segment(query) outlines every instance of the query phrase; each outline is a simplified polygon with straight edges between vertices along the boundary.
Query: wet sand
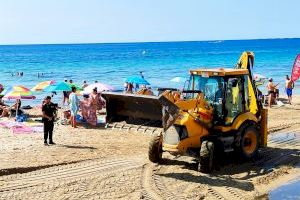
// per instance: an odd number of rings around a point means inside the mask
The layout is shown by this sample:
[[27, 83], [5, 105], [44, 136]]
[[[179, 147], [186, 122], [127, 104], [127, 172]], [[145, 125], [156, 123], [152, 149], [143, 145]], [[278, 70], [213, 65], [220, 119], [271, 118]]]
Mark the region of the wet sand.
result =
[[[237, 160], [231, 160], [230, 156], [226, 158], [220, 169], [209, 175], [197, 172], [197, 162], [192, 158], [184, 156], [177, 158], [167, 153], [164, 154], [164, 162], [160, 165], [156, 165], [149, 162], [147, 158], [148, 143], [152, 135], [132, 131], [128, 132], [120, 130], [109, 130], [99, 127], [97, 129], [80, 127], [76, 129], [64, 125], [56, 124], [54, 132], [54, 140], [57, 144], [53, 146], [43, 146], [43, 133], [19, 134], [12, 134], [11, 130], [0, 128], [1, 145], [0, 150], [0, 198], [6, 199], [8, 197], [38, 199], [43, 196], [49, 199], [55, 198], [64, 199], [100, 198], [105, 199], [177, 199], [248, 199], [261, 198], [272, 189], [296, 177], [300, 169], [293, 166], [300, 161], [300, 148], [299, 144], [300, 134], [300, 96], [296, 96], [293, 105], [275, 106], [269, 110], [269, 116], [268, 127], [270, 132], [268, 148], [262, 150], [257, 158], [245, 163], [241, 163]], [[31, 114], [39, 115], [39, 110], [30, 110]]]

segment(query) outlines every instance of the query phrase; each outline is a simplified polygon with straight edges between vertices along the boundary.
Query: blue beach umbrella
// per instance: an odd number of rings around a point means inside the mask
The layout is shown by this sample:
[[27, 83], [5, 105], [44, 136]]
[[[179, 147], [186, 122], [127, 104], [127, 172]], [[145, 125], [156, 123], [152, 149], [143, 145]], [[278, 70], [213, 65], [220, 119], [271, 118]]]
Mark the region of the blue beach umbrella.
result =
[[45, 88], [44, 89], [45, 92], [49, 92], [60, 91], [69, 91], [73, 90], [71, 88], [72, 86], [65, 82], [61, 82], [53, 85], [50, 85]]
[[130, 78], [129, 76], [126, 80], [126, 82], [131, 83], [133, 83], [141, 85], [150, 85], [150, 83], [140, 76], [131, 76]]

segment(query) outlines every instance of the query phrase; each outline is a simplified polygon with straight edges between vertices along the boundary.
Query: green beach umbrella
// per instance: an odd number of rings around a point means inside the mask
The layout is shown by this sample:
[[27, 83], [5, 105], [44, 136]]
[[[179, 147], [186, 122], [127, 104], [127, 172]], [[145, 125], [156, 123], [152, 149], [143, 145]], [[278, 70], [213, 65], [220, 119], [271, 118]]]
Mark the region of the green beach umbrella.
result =
[[75, 87], [77, 91], [82, 91], [82, 88], [78, 86], [75, 84], [71, 83], [67, 83], [71, 88], [74, 87]]
[[52, 85], [50, 85], [45, 88], [44, 89], [45, 92], [64, 91], [71, 91], [71, 85], [65, 82], [60, 82]]

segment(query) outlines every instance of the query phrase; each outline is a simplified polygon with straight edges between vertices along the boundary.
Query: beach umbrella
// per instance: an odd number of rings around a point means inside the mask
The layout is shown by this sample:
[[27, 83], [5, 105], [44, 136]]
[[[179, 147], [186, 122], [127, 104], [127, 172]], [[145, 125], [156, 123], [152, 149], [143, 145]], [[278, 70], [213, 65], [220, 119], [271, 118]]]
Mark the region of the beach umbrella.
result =
[[50, 85], [45, 88], [44, 89], [45, 92], [64, 91], [71, 91], [71, 87], [68, 83], [64, 82], [58, 82], [60, 83], [56, 83], [52, 85]]
[[115, 90], [114, 87], [111, 86], [106, 84], [100, 83], [94, 83], [89, 85], [85, 88], [84, 89], [83, 93], [86, 94], [86, 93], [90, 93], [92, 92], [94, 88], [98, 88], [97, 89], [98, 92], [107, 91], [111, 91]]
[[21, 99], [19, 100], [24, 99], [35, 99], [36, 97], [32, 95], [32, 92], [30, 91], [22, 91], [24, 92], [16, 91], [10, 91], [12, 92], [8, 92], [6, 95], [5, 94], [3, 98], [5, 99], [12, 100]]
[[150, 85], [150, 83], [140, 76], [131, 76], [130, 78], [129, 76], [126, 80], [126, 82], [131, 83], [133, 83], [141, 85]]
[[71, 83], [67, 83], [71, 88], [74, 87], [75, 87], [77, 91], [82, 91], [82, 88], [78, 86], [75, 84]]
[[26, 86], [19, 85], [17, 86], [13, 86], [12, 90], [15, 92], [28, 92], [31, 90], [25, 87]]
[[51, 81], [44, 81], [39, 83], [30, 90], [33, 91], [42, 91], [47, 87], [50, 85], [56, 84], [55, 83], [55, 81], [53, 80], [49, 80]]

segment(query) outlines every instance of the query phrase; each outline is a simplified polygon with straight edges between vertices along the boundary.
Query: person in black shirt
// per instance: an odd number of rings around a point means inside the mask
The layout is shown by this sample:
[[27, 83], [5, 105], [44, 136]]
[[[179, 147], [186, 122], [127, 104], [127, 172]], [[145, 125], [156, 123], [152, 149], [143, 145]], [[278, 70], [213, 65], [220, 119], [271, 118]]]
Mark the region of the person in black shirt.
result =
[[44, 101], [44, 103], [42, 107], [43, 114], [44, 132], [44, 145], [48, 145], [47, 140], [49, 136], [49, 144], [55, 144], [53, 141], [52, 135], [53, 135], [54, 122], [56, 113], [56, 106], [51, 101], [51, 97], [49, 96], [47, 96]]

